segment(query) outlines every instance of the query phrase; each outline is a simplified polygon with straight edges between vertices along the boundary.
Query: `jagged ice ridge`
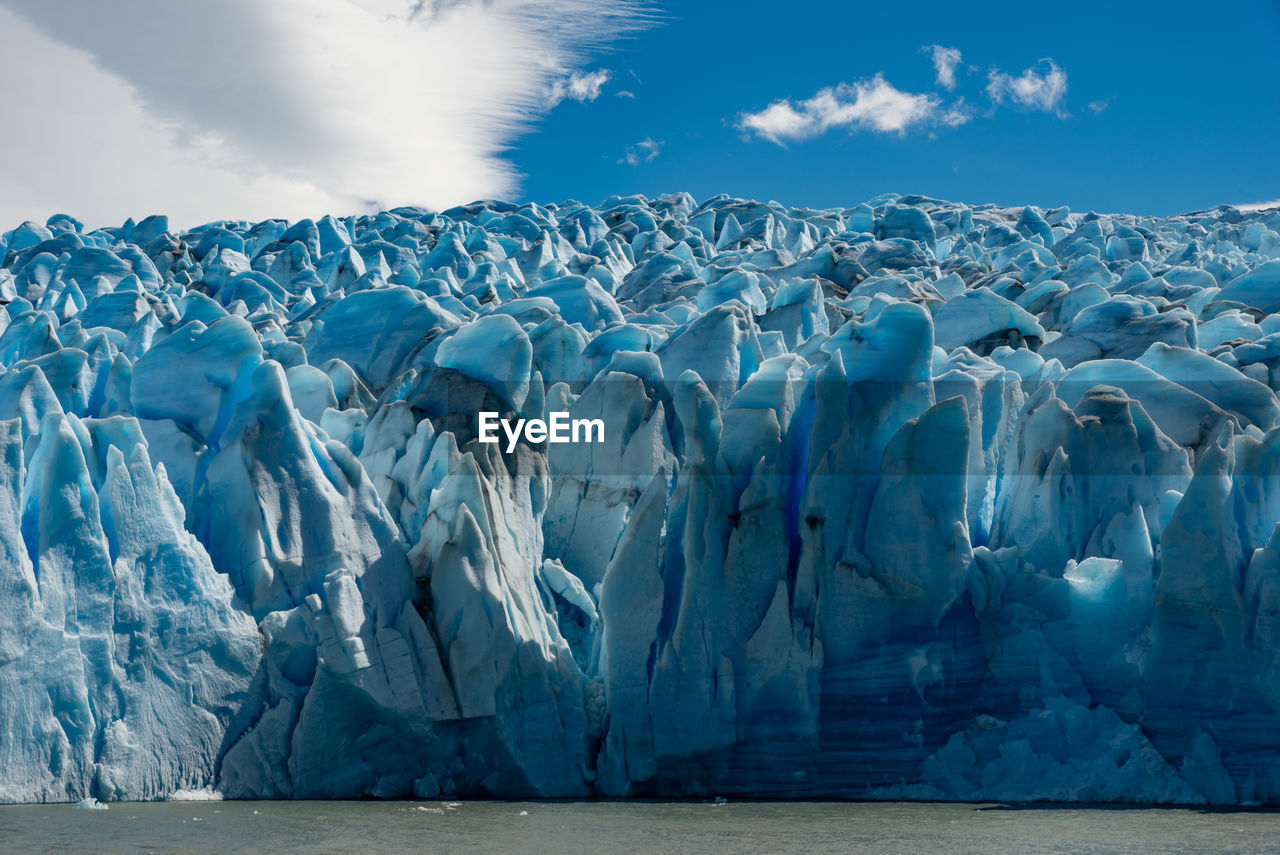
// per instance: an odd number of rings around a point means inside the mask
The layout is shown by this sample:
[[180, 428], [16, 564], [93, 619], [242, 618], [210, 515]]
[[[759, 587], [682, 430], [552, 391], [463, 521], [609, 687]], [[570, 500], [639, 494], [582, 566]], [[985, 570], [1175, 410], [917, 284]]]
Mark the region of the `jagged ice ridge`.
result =
[[[961, 204], [891, 194], [845, 210], [798, 209], [719, 196], [700, 204], [683, 194], [540, 206], [484, 202], [437, 213], [414, 209], [313, 221], [219, 222], [178, 234], [162, 216], [89, 232], [68, 216], [19, 226], [0, 241], [0, 801], [149, 799], [212, 787], [228, 797], [756, 795], [1280, 803], [1280, 212], [1227, 208], [1163, 219]], [[607, 423], [603, 444], [499, 446], [476, 441], [477, 412], [538, 419], [558, 411]]]

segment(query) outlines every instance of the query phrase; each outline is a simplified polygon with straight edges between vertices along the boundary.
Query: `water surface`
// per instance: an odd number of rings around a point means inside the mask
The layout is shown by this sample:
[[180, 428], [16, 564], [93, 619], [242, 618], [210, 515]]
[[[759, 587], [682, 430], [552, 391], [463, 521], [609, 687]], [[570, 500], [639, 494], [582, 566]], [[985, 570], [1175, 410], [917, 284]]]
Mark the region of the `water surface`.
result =
[[1280, 852], [1280, 813], [1264, 811], [857, 802], [385, 802], [171, 802], [163, 803], [113, 803], [107, 811], [78, 810], [69, 805], [0, 806], [0, 847], [6, 855], [54, 852], [211, 854], [216, 853], [355, 853], [363, 855], [390, 853], [556, 853], [560, 855], [655, 852], [664, 853], [929, 853], [1214, 853], [1220, 855]]

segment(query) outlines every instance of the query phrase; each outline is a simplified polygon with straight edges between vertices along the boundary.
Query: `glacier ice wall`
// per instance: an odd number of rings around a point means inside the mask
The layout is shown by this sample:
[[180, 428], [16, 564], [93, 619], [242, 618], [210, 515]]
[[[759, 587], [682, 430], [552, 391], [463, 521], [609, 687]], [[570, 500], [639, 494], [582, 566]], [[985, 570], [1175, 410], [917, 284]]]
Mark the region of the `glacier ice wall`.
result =
[[[483, 202], [438, 213], [412, 209], [312, 221], [220, 222], [177, 233], [162, 216], [90, 232], [66, 215], [0, 236], [0, 802], [156, 797], [211, 785], [232, 797], [704, 795], [1280, 803], [1280, 260], [1280, 212], [1219, 209], [1165, 219], [953, 203], [891, 194], [845, 210], [797, 209], [720, 196], [700, 204], [685, 195], [544, 205]], [[536, 419], [557, 411], [607, 424], [603, 443], [479, 443], [478, 412]]]

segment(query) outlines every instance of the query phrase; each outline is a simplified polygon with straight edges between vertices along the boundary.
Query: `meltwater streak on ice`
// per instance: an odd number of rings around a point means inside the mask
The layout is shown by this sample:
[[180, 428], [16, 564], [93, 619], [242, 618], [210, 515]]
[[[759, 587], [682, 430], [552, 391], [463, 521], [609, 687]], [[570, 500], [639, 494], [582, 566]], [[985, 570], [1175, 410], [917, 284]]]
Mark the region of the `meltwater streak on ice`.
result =
[[[764, 794], [797, 797], [1280, 803], [1280, 230], [1280, 212], [1225, 208], [1166, 219], [960, 204], [893, 194], [835, 211], [682, 195], [541, 206], [485, 202], [437, 213], [413, 209], [311, 221], [220, 222], [178, 234], [160, 216], [88, 233], [67, 216], [0, 235], [0, 801], [147, 799], [209, 788], [241, 798]], [[602, 443], [478, 443], [478, 413], [527, 422], [557, 413], [606, 423]]]
[[602, 802], [317, 802], [116, 803], [106, 812], [82, 812], [63, 805], [0, 807], [0, 824], [6, 855], [89, 851], [106, 855], [125, 855], [145, 849], [180, 855], [224, 855], [228, 853], [283, 852], [305, 855], [358, 852], [368, 855], [400, 855], [407, 852], [461, 852], [502, 855], [554, 852], [566, 855], [661, 853], [768, 855], [787, 853], [858, 855], [943, 852], [953, 855], [1075, 855], [1085, 852], [1131, 855], [1178, 853], [1249, 855], [1280, 851], [1275, 835], [1280, 819], [1275, 813], [1182, 809], [1104, 808], [987, 804], [756, 802]]

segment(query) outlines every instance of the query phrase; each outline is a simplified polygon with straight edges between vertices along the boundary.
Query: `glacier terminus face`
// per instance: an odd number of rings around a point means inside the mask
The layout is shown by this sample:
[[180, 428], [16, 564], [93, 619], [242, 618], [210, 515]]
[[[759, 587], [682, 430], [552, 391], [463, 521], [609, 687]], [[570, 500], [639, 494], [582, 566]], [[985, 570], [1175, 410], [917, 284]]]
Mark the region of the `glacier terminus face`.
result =
[[90, 231], [66, 215], [0, 235], [0, 802], [154, 799], [207, 789], [231, 798], [753, 796], [1096, 801], [1205, 804], [1280, 803], [1280, 210], [1219, 209], [1163, 218], [965, 204], [893, 193], [841, 210], [682, 194], [541, 205], [486, 201], [435, 213], [417, 208], [288, 223], [222, 221], [179, 232], [162, 215]]

